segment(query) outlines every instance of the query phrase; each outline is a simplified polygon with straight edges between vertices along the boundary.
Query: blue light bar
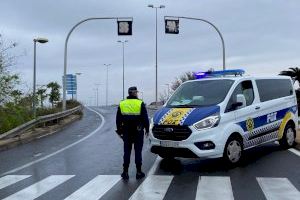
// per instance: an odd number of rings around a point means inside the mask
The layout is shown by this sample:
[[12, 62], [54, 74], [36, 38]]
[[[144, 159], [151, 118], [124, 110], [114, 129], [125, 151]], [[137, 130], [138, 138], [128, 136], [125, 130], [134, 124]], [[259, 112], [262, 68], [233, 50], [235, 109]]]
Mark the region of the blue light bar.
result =
[[231, 70], [226, 70], [214, 71], [200, 72], [194, 73], [195, 78], [197, 79], [213, 77], [217, 77], [224, 76], [228, 75], [241, 76], [245, 73], [245, 71], [241, 69], [233, 69]]

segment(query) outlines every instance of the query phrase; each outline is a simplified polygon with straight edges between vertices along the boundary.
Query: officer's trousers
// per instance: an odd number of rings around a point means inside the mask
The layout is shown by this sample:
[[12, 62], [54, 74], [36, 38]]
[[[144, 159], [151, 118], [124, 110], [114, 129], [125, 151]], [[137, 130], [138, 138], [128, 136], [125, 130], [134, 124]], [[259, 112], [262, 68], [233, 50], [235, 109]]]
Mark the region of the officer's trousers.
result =
[[128, 169], [130, 163], [130, 159], [132, 147], [134, 144], [135, 154], [135, 163], [138, 169], [142, 164], [142, 152], [144, 137], [144, 132], [142, 131], [138, 131], [140, 132], [134, 131], [136, 132], [132, 132], [124, 133], [123, 137], [124, 145], [124, 161], [123, 166]]

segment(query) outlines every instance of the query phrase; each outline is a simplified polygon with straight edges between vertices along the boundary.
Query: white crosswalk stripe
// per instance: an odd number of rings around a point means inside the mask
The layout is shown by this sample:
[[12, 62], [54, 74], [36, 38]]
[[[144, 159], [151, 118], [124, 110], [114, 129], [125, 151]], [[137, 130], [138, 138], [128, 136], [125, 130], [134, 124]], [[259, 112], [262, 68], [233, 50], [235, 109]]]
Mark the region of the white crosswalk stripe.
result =
[[16, 183], [29, 177], [31, 176], [29, 175], [6, 175], [8, 176], [1, 177], [0, 180], [0, 189], [4, 188], [8, 186]]
[[5, 200], [32, 200], [51, 190], [61, 184], [73, 177], [73, 175], [54, 175], [46, 178], [24, 189], [4, 199]]
[[230, 177], [225, 177], [203, 176], [199, 178], [198, 186], [197, 189], [196, 200], [214, 200], [218, 199], [227, 200], [232, 200], [234, 199], [231, 185]]
[[300, 193], [294, 186], [287, 178], [257, 178], [257, 180], [267, 200], [300, 200]]
[[110, 189], [121, 179], [119, 175], [100, 175], [98, 176], [86, 184], [68, 197], [64, 200], [87, 200], [85, 199], [92, 200], [96, 200], [100, 198]]
[[130, 198], [130, 200], [139, 200], [143, 199], [152, 200], [159, 200], [163, 199], [168, 189], [173, 178], [173, 176], [165, 176], [153, 175], [149, 175], [144, 181], [138, 188]]
[[[217, 199], [228, 200], [234, 200], [233, 190], [231, 185], [231, 181], [230, 177], [222, 176], [199, 176], [195, 200], [213, 200]], [[117, 183], [122, 183], [120, 175], [99, 175], [94, 178], [76, 190], [64, 200], [83, 200], [87, 199], [92, 200], [100, 199], [102, 197], [108, 192], [113, 190]], [[300, 193], [296, 187], [286, 178], [257, 177], [256, 180], [261, 189], [267, 200], [300, 200]], [[153, 200], [160, 200], [164, 199], [172, 183], [174, 176], [166, 175], [148, 175], [145, 179], [133, 193], [129, 200], [138, 200], [142, 199]], [[29, 186], [5, 198], [4, 200], [30, 200], [35, 199], [46, 193], [63, 184], [72, 184], [73, 180], [67, 181], [73, 177], [73, 175], [53, 175], [44, 179]], [[0, 190], [4, 190], [6, 186], [11, 186], [27, 178], [31, 177], [31, 175], [8, 175], [0, 178]]]

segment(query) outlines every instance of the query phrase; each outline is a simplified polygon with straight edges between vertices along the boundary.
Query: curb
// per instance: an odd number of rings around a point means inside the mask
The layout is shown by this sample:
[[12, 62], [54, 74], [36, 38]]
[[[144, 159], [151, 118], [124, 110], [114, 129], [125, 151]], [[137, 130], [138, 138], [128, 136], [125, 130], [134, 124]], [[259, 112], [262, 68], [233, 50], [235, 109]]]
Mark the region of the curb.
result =
[[3, 151], [10, 149], [19, 145], [28, 143], [34, 140], [37, 140], [42, 138], [53, 134], [61, 130], [66, 126], [72, 123], [81, 118], [81, 115], [71, 115], [58, 124], [57, 124], [43, 128], [36, 128], [32, 130], [30, 130], [17, 137], [6, 139], [0, 140], [0, 152]]

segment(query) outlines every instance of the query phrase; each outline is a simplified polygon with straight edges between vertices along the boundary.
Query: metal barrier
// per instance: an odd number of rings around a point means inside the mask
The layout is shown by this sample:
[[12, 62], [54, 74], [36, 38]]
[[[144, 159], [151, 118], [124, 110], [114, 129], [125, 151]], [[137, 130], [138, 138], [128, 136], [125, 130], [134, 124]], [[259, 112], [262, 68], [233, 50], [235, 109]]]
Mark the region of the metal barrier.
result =
[[2, 139], [6, 139], [15, 137], [19, 135], [20, 135], [31, 128], [41, 123], [45, 123], [51, 121], [56, 120], [67, 117], [68, 116], [74, 113], [82, 110], [83, 106], [79, 106], [74, 108], [61, 112], [44, 116], [37, 117], [37, 118], [32, 120], [13, 129], [5, 133], [1, 134], [0, 135], [0, 140]]

